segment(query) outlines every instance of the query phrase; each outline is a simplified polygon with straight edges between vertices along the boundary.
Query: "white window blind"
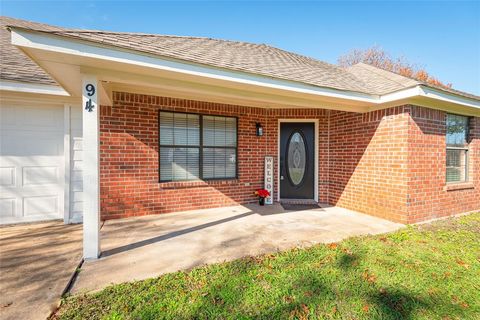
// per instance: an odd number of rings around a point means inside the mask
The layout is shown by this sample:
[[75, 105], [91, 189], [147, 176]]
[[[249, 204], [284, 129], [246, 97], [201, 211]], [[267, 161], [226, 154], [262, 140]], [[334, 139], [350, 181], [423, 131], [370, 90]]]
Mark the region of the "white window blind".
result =
[[236, 176], [236, 147], [237, 143], [236, 124], [236, 118], [212, 116], [203, 116], [203, 165], [203, 177], [209, 179], [232, 178]]
[[222, 179], [235, 178], [237, 174], [237, 119], [233, 117], [225, 117], [160, 111], [159, 116], [159, 167], [160, 181], [171, 181], [205, 179]]

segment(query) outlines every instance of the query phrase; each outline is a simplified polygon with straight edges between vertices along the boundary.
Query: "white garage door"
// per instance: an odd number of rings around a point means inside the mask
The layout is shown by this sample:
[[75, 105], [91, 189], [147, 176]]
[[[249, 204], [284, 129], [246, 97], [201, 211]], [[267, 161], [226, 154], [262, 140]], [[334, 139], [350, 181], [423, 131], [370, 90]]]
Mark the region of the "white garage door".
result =
[[31, 106], [1, 105], [0, 110], [0, 189], [0, 219], [2, 223], [23, 222], [63, 218], [64, 204], [64, 160], [63, 141], [64, 119], [62, 106]]

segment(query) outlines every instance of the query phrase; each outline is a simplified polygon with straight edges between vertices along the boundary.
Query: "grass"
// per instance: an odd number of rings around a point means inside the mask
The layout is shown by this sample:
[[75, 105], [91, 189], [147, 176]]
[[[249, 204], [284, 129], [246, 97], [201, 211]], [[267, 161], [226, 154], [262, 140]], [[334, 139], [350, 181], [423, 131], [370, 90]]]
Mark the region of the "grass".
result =
[[54, 319], [304, 319], [480, 319], [480, 213], [418, 226], [411, 226], [391, 234], [351, 238], [337, 244], [319, 245], [305, 249], [296, 249], [269, 255], [241, 259], [231, 262], [200, 267], [187, 272], [178, 272], [147, 280], [112, 286], [96, 293], [70, 297], [64, 300]]

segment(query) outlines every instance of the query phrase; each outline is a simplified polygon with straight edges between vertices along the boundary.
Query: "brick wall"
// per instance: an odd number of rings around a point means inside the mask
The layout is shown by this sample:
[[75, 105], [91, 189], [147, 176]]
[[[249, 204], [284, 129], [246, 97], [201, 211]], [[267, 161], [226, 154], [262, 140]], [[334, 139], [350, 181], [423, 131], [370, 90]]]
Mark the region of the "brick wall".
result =
[[410, 106], [407, 110], [411, 116], [409, 120], [409, 134], [408, 165], [409, 169], [408, 180], [408, 223], [422, 221], [480, 209], [480, 117], [471, 118], [470, 125], [469, 160], [469, 171], [470, 183], [447, 187], [445, 182], [446, 178], [446, 112], [414, 106]]
[[408, 115], [402, 106], [363, 114], [332, 111], [330, 119], [330, 145], [329, 156], [330, 160], [329, 191], [329, 203], [377, 216], [405, 223], [407, 210], [407, 153]]
[[[267, 109], [152, 96], [114, 92], [113, 97], [113, 107], [102, 106], [100, 122], [100, 140], [101, 210], [103, 219], [107, 219], [222, 206], [253, 202], [257, 200], [253, 194], [255, 190], [263, 187], [264, 156], [277, 156], [278, 118], [299, 118], [318, 119], [322, 128], [325, 128], [327, 110], [317, 109], [302, 110], [296, 109], [269, 110]], [[158, 182], [158, 110], [162, 110], [231, 116], [238, 116], [238, 179], [195, 182]], [[321, 156], [319, 161], [322, 166], [320, 174], [320, 187], [321, 201], [327, 201], [325, 157]], [[318, 136], [320, 149], [327, 149], [328, 140], [325, 129]], [[264, 136], [258, 138], [255, 133], [256, 122], [262, 123], [264, 130]], [[275, 177], [278, 169], [275, 161]], [[276, 178], [273, 190], [277, 190]]]
[[[265, 109], [152, 96], [114, 92], [112, 108], [102, 106], [100, 115], [101, 143], [101, 210], [103, 219], [116, 218], [231, 205], [257, 201], [253, 194], [254, 190], [263, 187], [264, 156], [273, 156], [275, 160], [274, 181], [274, 199], [277, 200], [277, 176], [278, 119], [314, 119], [318, 120], [319, 170], [318, 188], [320, 202], [325, 202], [401, 222], [412, 222], [440, 215], [445, 215], [479, 208], [477, 189], [443, 192], [445, 169], [445, 140], [439, 113], [434, 112], [426, 119], [422, 108], [403, 106], [364, 114], [318, 109]], [[163, 110], [232, 116], [238, 116], [238, 179], [200, 182], [158, 182], [158, 110]], [[435, 190], [435, 195], [444, 205], [434, 206], [428, 196], [429, 190]], [[264, 136], [256, 137], [255, 132], [255, 122], [263, 123]], [[477, 117], [472, 126], [476, 136], [480, 128]], [[421, 158], [417, 156], [426, 144], [429, 151]], [[479, 172], [479, 164], [477, 160], [472, 171]], [[468, 205], [463, 204], [462, 197], [469, 197]], [[432, 126], [436, 128], [434, 135], [428, 133]], [[427, 183], [419, 183], [420, 176]], [[478, 145], [478, 138], [471, 146]], [[435, 171], [430, 170], [434, 161]], [[476, 147], [476, 158], [480, 148]]]

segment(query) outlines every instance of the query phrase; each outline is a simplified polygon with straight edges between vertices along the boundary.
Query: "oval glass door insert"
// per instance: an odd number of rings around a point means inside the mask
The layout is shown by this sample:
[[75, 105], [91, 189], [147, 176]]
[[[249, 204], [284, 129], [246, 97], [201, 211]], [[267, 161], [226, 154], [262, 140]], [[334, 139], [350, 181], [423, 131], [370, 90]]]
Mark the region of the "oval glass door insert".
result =
[[288, 174], [291, 182], [296, 186], [300, 184], [303, 180], [305, 174], [306, 162], [306, 149], [305, 142], [302, 136], [299, 132], [294, 132], [291, 136], [288, 143], [287, 152], [287, 158]]

